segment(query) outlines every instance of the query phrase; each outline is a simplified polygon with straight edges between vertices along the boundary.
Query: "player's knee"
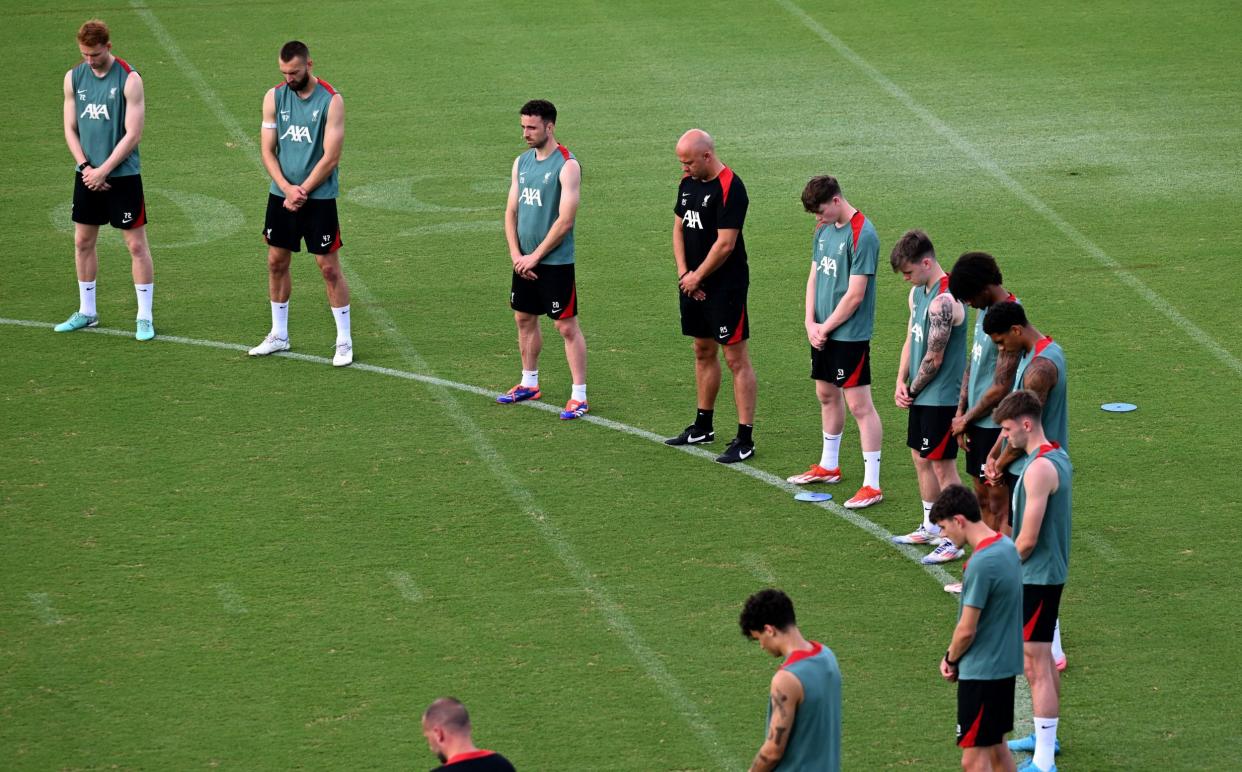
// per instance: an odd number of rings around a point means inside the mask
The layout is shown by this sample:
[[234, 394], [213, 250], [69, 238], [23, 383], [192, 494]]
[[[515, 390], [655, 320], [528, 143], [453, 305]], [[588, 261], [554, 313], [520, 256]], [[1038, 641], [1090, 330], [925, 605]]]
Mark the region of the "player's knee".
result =
[[336, 283], [340, 281], [342, 277], [342, 273], [340, 267], [333, 263], [321, 263], [319, 267], [324, 280], [329, 283]]
[[84, 235], [80, 234], [75, 235], [75, 250], [79, 255], [93, 252], [96, 246], [97, 238], [95, 234]]
[[715, 361], [717, 352], [715, 344], [696, 341], [694, 348], [694, 352], [696, 359], [700, 362], [710, 362]]

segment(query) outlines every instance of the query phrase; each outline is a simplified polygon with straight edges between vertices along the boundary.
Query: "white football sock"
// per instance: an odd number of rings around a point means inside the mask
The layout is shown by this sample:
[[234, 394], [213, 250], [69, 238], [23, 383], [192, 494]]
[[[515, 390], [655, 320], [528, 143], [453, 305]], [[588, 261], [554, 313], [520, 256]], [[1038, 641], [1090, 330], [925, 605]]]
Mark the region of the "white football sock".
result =
[[1062, 647], [1060, 625], [1058, 616], [1054, 629], [1052, 645], [1052, 655], [1054, 663], [1064, 657], [1064, 651]]
[[863, 452], [864, 466], [864, 485], [876, 489], [880, 489], [879, 478], [881, 455], [881, 451]]
[[573, 384], [572, 386], [571, 399], [575, 401], [583, 402], [587, 402], [586, 391], [586, 384]]
[[932, 524], [930, 520], [930, 512], [934, 503], [924, 500], [922, 501], [923, 513], [923, 525], [924, 529], [933, 534], [939, 534], [940, 530], [939, 526]]
[[537, 370], [522, 370], [522, 375], [520, 383], [521, 386], [527, 388], [536, 388], [539, 383], [538, 379], [539, 371]]
[[1048, 718], [1034, 717], [1036, 745], [1032, 758], [1034, 765], [1043, 770], [1050, 770], [1054, 764], [1055, 754], [1056, 732], [1059, 720], [1058, 718]]
[[88, 282], [78, 281], [80, 302], [79, 309], [79, 313], [88, 316], [97, 316], [96, 303], [96, 281], [93, 280]]
[[136, 319], [152, 320], [153, 288], [153, 283], [135, 285], [138, 308]]
[[819, 466], [827, 470], [834, 470], [838, 468], [839, 464], [839, 451], [842, 435], [838, 434], [834, 435], [824, 432], [823, 435], [823, 444]]
[[272, 323], [271, 334], [280, 339], [288, 339], [288, 301], [282, 303], [278, 302], [271, 302]]
[[352, 343], [350, 319], [349, 314], [350, 308], [349, 304], [338, 308], [334, 307], [331, 309], [336, 323], [337, 333], [336, 342], [338, 345], [344, 343]]

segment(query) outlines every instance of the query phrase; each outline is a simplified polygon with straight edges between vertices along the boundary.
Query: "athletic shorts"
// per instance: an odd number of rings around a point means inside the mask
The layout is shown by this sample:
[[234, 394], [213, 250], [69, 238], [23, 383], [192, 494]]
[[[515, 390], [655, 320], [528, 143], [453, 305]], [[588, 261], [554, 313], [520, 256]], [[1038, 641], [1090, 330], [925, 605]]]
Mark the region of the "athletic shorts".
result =
[[1054, 631], [1059, 612], [1060, 602], [1064, 585], [1041, 585], [1023, 584], [1023, 640], [1029, 642], [1052, 643]]
[[829, 339], [822, 350], [811, 347], [811, 379], [831, 383], [840, 388], [849, 388], [871, 384], [869, 341], [838, 341]]
[[747, 340], [749, 336], [749, 319], [746, 306], [747, 287], [734, 288], [721, 287], [704, 290], [708, 294], [704, 300], [695, 300], [679, 292], [682, 335], [699, 339], [712, 339], [722, 345], [731, 345]]
[[932, 406], [914, 405], [909, 408], [907, 445], [923, 458], [934, 460], [956, 459], [959, 445], [951, 432], [951, 423], [956, 413], [956, 406]]
[[94, 191], [86, 187], [79, 172], [75, 178], [71, 220], [76, 223], [98, 226], [109, 223], [115, 228], [125, 230], [141, 227], [148, 223], [141, 176], [137, 174], [106, 178], [111, 190], [103, 191]]
[[573, 263], [561, 265], [535, 265], [536, 280], [528, 280], [514, 273], [511, 284], [510, 305], [513, 310], [534, 315], [547, 315], [555, 320], [572, 318], [578, 314], [578, 303], [576, 295], [575, 267]]
[[285, 198], [269, 193], [263, 236], [269, 246], [299, 252], [302, 240], [306, 242], [307, 251], [313, 254], [322, 255], [338, 251], [343, 245], [339, 226], [336, 199], [308, 199], [295, 213], [283, 208]]
[[973, 479], [982, 481], [984, 477], [983, 470], [990, 452], [1000, 435], [1001, 429], [984, 427], [971, 424], [967, 430], [967, 436], [969, 440], [969, 446], [966, 452], [966, 472]]
[[956, 743], [961, 748], [988, 747], [1000, 744], [1013, 727], [1016, 675], [1005, 678], [990, 680], [959, 680], [957, 692], [957, 714]]

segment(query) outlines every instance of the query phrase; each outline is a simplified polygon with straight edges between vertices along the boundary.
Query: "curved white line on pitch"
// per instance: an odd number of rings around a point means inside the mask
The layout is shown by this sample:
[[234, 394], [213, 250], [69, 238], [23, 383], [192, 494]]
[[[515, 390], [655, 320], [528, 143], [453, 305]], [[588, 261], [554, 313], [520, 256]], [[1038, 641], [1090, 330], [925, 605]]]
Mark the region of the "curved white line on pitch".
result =
[[[892, 544], [893, 534], [882, 526], [855, 512], [842, 507], [831, 500], [810, 505], [824, 509], [884, 542], [914, 562], [942, 585], [956, 580], [939, 565], [921, 565], [922, 552], [911, 546]], [[359, 362], [355, 362], [350, 368], [403, 379], [491, 398], [497, 394], [495, 390], [418, 373]], [[665, 437], [656, 433], [596, 415], [589, 414], [577, 420], [586, 422], [663, 445]], [[802, 488], [769, 473], [744, 464], [734, 464], [723, 467], [743, 474], [792, 495]], [[156, 341], [242, 352], [247, 352], [249, 347], [239, 344], [174, 336], [158, 335]], [[281, 352], [273, 356], [322, 365], [331, 365], [331, 358], [293, 352]], [[49, 329], [55, 325], [37, 321], [0, 318], [0, 324], [34, 328]], [[714, 461], [716, 453], [692, 446], [680, 446], [674, 450]], [[111, 336], [132, 337], [132, 331], [104, 328], [87, 328], [84, 332]], [[518, 406], [558, 414], [561, 408], [543, 402], [527, 401]]]

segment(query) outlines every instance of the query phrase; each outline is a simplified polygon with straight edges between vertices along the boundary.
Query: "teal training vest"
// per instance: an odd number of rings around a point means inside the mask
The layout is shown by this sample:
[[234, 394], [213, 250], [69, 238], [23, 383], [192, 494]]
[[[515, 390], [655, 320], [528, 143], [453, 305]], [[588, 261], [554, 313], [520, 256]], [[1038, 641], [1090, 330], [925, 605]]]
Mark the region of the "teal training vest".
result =
[[979, 544], [963, 569], [963, 588], [959, 604], [959, 620], [963, 606], [970, 606], [980, 610], [975, 637], [959, 662], [959, 680], [994, 680], [1018, 675], [1023, 672], [1022, 611], [1022, 567], [1016, 548], [1009, 538], [998, 534]]
[[[536, 158], [536, 152], [533, 148], [520, 155], [518, 161], [518, 194], [517, 226], [520, 249], [524, 255], [529, 255], [544, 241], [554, 222], [558, 219], [561, 193], [559, 175], [566, 162], [576, 157], [567, 148], [558, 144], [550, 155], [541, 161]], [[574, 232], [572, 226], [560, 243], [546, 254], [541, 263], [551, 265], [565, 265], [574, 263]]]
[[[337, 92], [325, 81], [319, 79], [309, 98], [303, 99], [283, 81], [274, 91], [277, 129], [277, 154], [282, 174], [291, 184], [300, 184], [306, 179], [324, 154], [324, 137], [330, 103]], [[333, 169], [328, 178], [307, 195], [313, 199], [335, 199], [338, 194], [338, 168]], [[283, 197], [283, 193], [273, 180], [270, 189], [272, 194]]]
[[834, 223], [826, 223], [815, 229], [812, 264], [816, 273], [814, 304], [814, 316], [816, 323], [822, 323], [830, 316], [846, 293], [852, 276], [864, 275], [869, 278], [863, 299], [853, 315], [830, 333], [830, 339], [841, 341], [869, 341], [873, 333], [875, 309], [876, 275], [879, 247], [878, 236], [873, 224], [860, 212], [856, 212], [846, 226], [838, 226]]
[[[972, 410], [982, 399], [984, 394], [994, 383], [995, 372], [998, 355], [998, 347], [983, 329], [987, 309], [982, 309], [977, 312], [972, 345], [967, 408]], [[989, 413], [974, 421], [974, 426], [994, 429], [999, 427]], [[1018, 301], [1011, 293], [1007, 300], [1013, 302]]]
[[1024, 486], [1026, 472], [1031, 462], [1041, 457], [1051, 461], [1058, 475], [1058, 488], [1049, 498], [1035, 548], [1023, 563], [1023, 583], [1035, 585], [1052, 585], [1065, 584], [1067, 577], [1071, 526], [1072, 466], [1066, 450], [1054, 442], [1042, 446], [1033, 454], [1028, 455], [1013, 494], [1012, 506], [1013, 518], [1013, 538], [1017, 542], [1022, 529], [1026, 498]]
[[[935, 377], [914, 399], [914, 405], [931, 406], [955, 406], [959, 404], [962, 379], [965, 367], [965, 319], [961, 323], [952, 327], [949, 342], [945, 350], [941, 365]], [[913, 383], [926, 351], [926, 339], [929, 329], [928, 311], [933, 299], [939, 295], [948, 293], [948, 276], [944, 275], [936, 286], [930, 289], [919, 285], [913, 289], [914, 304], [910, 330], [909, 384]]]
[[1032, 350], [1020, 358], [1015, 379], [1015, 390], [1023, 388], [1024, 373], [1031, 362], [1037, 357], [1046, 358], [1056, 366], [1058, 371], [1058, 379], [1043, 405], [1041, 422], [1047, 437], [1058, 444], [1063, 448], [1068, 449], [1067, 373], [1065, 356], [1062, 348], [1048, 336], [1036, 343]]
[[[95, 76], [89, 65], [84, 62], [72, 70], [72, 85], [77, 116], [77, 131], [83, 150], [90, 165], [97, 168], [104, 164], [125, 135], [126, 101], [124, 95], [125, 84], [130, 74], [135, 72], [125, 60], [115, 56], [113, 64], [103, 77]], [[111, 172], [110, 177], [132, 176], [140, 173], [139, 151], [137, 147]]]
[[[803, 699], [795, 714], [795, 719], [783, 757], [775, 769], [784, 772], [839, 772], [841, 736], [841, 676], [837, 661], [832, 651], [819, 643], [813, 642], [812, 652], [795, 652], [782, 667], [797, 677], [803, 688]], [[765, 730], [770, 726], [771, 709], [769, 705]]]

